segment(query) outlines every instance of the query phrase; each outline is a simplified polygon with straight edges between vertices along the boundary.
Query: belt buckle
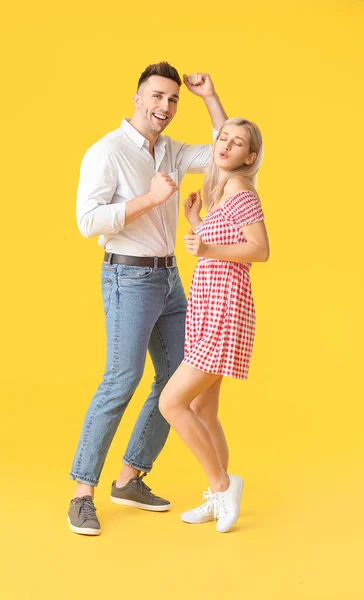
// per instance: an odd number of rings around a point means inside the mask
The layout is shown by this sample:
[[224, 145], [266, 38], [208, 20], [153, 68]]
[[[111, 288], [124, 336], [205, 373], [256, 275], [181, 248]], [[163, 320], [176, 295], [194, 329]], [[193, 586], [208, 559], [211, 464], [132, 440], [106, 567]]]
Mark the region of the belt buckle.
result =
[[168, 268], [172, 268], [176, 266], [176, 258], [174, 255], [170, 255], [165, 257], [165, 267]]

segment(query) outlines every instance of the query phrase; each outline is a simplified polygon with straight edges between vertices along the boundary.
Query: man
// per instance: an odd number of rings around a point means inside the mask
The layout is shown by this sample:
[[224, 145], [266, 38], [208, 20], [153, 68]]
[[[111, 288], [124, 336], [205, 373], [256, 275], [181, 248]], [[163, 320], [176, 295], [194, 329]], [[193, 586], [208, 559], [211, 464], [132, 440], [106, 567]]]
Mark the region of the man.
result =
[[[93, 501], [93, 491], [98, 482], [107, 453], [122, 416], [142, 376], [148, 349], [155, 368], [155, 377], [151, 392], [139, 415], [123, 459], [123, 467], [117, 480], [112, 483], [111, 498], [113, 502], [153, 511], [169, 510], [170, 502], [153, 494], [143, 479], [164, 446], [170, 427], [159, 412], [158, 402], [162, 389], [183, 359], [186, 300], [173, 253], [177, 225], [180, 181], [186, 172], [202, 173], [210, 160], [211, 145], [185, 145], [161, 135], [176, 114], [182, 82], [175, 68], [164, 62], [148, 66], [142, 74], [133, 98], [135, 110], [131, 120], [123, 119], [120, 128], [106, 135], [87, 151], [82, 161], [77, 200], [77, 218], [79, 229], [85, 237], [100, 236], [98, 243], [106, 249], [102, 271], [102, 292], [106, 318], [107, 354], [105, 373], [87, 412], [70, 476], [77, 481], [76, 491], [68, 512], [68, 519], [72, 532], [98, 536], [100, 527]], [[227, 117], [216, 94], [212, 81], [207, 74], [195, 74], [184, 78], [184, 83], [191, 92], [203, 98], [215, 129], [219, 129]]]

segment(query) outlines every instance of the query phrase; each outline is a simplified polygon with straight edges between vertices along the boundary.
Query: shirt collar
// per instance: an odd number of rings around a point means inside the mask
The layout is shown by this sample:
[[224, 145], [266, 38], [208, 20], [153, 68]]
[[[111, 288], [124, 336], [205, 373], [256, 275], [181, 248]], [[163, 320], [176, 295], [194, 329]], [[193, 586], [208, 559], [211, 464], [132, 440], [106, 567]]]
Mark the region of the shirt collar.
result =
[[[130, 124], [130, 119], [123, 119], [120, 127], [129, 138], [141, 149], [144, 145], [148, 150], [149, 146], [149, 141], [139, 132]], [[159, 136], [154, 147], [165, 146], [166, 142], [163, 136]]]

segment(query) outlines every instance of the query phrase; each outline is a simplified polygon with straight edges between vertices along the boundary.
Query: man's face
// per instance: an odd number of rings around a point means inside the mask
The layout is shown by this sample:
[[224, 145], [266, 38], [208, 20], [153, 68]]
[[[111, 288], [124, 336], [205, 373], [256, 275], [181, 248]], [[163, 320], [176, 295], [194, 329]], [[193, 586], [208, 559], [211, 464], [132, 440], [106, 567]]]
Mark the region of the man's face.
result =
[[138, 117], [141, 121], [142, 128], [155, 135], [161, 133], [172, 120], [177, 110], [177, 106], [179, 98], [179, 87], [177, 83], [170, 79], [159, 76], [151, 76], [148, 80], [141, 85], [138, 91], [134, 96], [134, 101]]

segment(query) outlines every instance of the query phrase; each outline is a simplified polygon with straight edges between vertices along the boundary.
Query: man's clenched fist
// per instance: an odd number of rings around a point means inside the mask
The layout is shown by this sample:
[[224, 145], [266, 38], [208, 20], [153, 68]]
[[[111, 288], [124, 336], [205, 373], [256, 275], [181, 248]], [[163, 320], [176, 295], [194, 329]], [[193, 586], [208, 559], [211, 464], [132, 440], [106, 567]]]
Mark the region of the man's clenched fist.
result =
[[156, 206], [163, 203], [167, 200], [178, 190], [178, 186], [168, 174], [164, 173], [158, 173], [152, 178], [151, 185], [151, 189], [149, 193], [152, 198]]
[[209, 74], [205, 73], [197, 73], [189, 75], [184, 74], [183, 79], [184, 83], [189, 90], [194, 94], [198, 96], [204, 97], [213, 96], [215, 93], [214, 86]]

